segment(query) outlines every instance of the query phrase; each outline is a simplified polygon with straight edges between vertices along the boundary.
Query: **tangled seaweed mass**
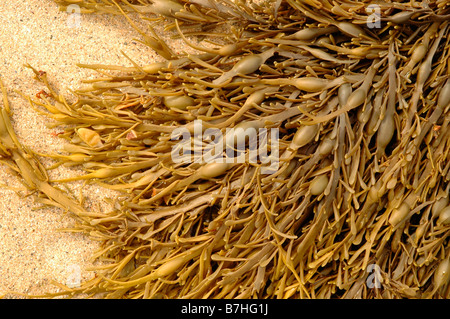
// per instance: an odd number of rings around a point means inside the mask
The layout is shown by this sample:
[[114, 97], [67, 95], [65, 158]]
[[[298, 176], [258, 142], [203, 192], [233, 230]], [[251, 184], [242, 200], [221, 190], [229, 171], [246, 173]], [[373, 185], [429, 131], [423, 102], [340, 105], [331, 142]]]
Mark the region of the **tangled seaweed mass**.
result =
[[[103, 65], [79, 65], [103, 74], [75, 92], [77, 100], [71, 104], [48, 85], [46, 74], [33, 69], [37, 78], [46, 84], [49, 92], [38, 99], [28, 98], [35, 110], [48, 117], [65, 132], [59, 136], [68, 140], [63, 154], [47, 154], [58, 165], [79, 165], [87, 174], [62, 181], [50, 181], [36, 153], [19, 143], [10, 123], [6, 95], [0, 117], [0, 160], [18, 172], [29, 189], [37, 192], [39, 202], [69, 210], [76, 220], [77, 228], [103, 244], [96, 257], [106, 262], [96, 270], [97, 276], [76, 288], [62, 287], [60, 291], [46, 296], [86, 294], [90, 297], [109, 298], [448, 298], [450, 294], [449, 276], [450, 266], [450, 207], [449, 200], [450, 160], [450, 3], [445, 0], [414, 1], [362, 2], [318, 0], [237, 1], [181, 0], [126, 1], [102, 0], [56, 1], [64, 11], [71, 4], [78, 5], [83, 13], [96, 12], [126, 15], [137, 11], [144, 20], [159, 14], [167, 32], [184, 40], [197, 54], [177, 54], [150, 28], [145, 32], [134, 25], [143, 42], [165, 59], [161, 62], [130, 67]], [[189, 141], [205, 150], [209, 143], [196, 137], [194, 121], [202, 121], [201, 135], [211, 128], [221, 132], [231, 148], [236, 136], [227, 136], [227, 128], [278, 129], [278, 149], [268, 148], [269, 156], [279, 155], [278, 169], [263, 175], [264, 161], [236, 163], [174, 161], [172, 152], [179, 142], [171, 133], [180, 128], [195, 135]], [[121, 192], [111, 212], [88, 212], [77, 200], [54, 185], [81, 179]]]

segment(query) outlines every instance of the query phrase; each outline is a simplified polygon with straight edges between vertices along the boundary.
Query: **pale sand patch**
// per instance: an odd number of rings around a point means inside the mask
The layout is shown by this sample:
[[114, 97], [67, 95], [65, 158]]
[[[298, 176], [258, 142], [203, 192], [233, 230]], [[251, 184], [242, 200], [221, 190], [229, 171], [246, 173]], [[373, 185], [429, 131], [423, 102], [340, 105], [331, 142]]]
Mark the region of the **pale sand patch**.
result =
[[[27, 62], [37, 69], [46, 71], [51, 84], [64, 95], [70, 95], [67, 89], [75, 89], [80, 86], [80, 79], [96, 76], [95, 71], [77, 68], [76, 63], [97, 63], [133, 66], [119, 51], [122, 50], [141, 66], [146, 64], [161, 60], [154, 52], [133, 39], [139, 36], [124, 17], [107, 15], [81, 15], [80, 28], [70, 28], [68, 23], [69, 13], [60, 12], [56, 4], [49, 0], [8, 0], [0, 2], [0, 74], [8, 90], [8, 96], [13, 114], [11, 119], [19, 139], [36, 152], [56, 152], [62, 148], [64, 141], [51, 134], [59, 130], [46, 128], [47, 118], [36, 113], [22, 97], [12, 90], [18, 90], [35, 98], [35, 94], [45, 87], [33, 79], [33, 71], [23, 66]], [[11, 188], [24, 189], [16, 177], [9, 172], [4, 165], [0, 165], [0, 184], [6, 184], [10, 188], [0, 187], [0, 295], [12, 290], [20, 293], [37, 294], [56, 290], [50, 283], [52, 279], [64, 284], [73, 274], [74, 269], [80, 268], [82, 279], [92, 278], [93, 273], [85, 270], [92, 265], [90, 257], [98, 248], [99, 244], [80, 234], [58, 232], [58, 229], [70, 227], [74, 221], [58, 209], [45, 209], [35, 210], [39, 205], [35, 204], [31, 196], [25, 197], [26, 191], [14, 192]], [[107, 196], [113, 196], [113, 193], [92, 185], [82, 187], [82, 183], [73, 183], [72, 187], [76, 195], [81, 190], [86, 199], [88, 210], [109, 209], [102, 201]], [[62, 167], [49, 173], [51, 178], [62, 178], [76, 175], [82, 173], [76, 169]], [[171, 47], [177, 52], [188, 49], [179, 41], [170, 41]], [[139, 21], [136, 15], [132, 15], [133, 20], [144, 29], [146, 24]], [[157, 33], [167, 39], [162, 29], [157, 28]], [[50, 165], [52, 161], [44, 160], [46, 166]], [[6, 295], [10, 298], [18, 297], [13, 295]]]

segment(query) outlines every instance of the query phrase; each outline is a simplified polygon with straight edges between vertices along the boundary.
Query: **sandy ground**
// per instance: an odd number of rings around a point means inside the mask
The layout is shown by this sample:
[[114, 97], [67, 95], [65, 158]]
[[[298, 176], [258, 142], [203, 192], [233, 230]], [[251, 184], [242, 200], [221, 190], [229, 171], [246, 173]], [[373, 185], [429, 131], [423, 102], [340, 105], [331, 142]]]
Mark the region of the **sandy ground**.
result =
[[[69, 90], [79, 87], [81, 79], [96, 76], [92, 70], [78, 68], [75, 63], [97, 63], [133, 66], [121, 53], [120, 49], [142, 65], [162, 59], [135, 40], [138, 35], [123, 16], [99, 15], [83, 15], [79, 18], [62, 11], [50, 0], [5, 0], [0, 2], [0, 75], [7, 89], [13, 115], [13, 125], [20, 140], [35, 151], [51, 153], [61, 149], [64, 141], [54, 135], [59, 130], [46, 128], [46, 118], [36, 113], [23, 98], [13, 90], [18, 90], [35, 98], [36, 93], [45, 88], [42, 84], [33, 79], [33, 72], [23, 65], [28, 63], [37, 69], [46, 71], [51, 84], [63, 94], [70, 97]], [[4, 166], [0, 166], [0, 296], [6, 294], [7, 298], [21, 297], [6, 292], [11, 291], [29, 294], [37, 294], [56, 290], [51, 281], [66, 283], [80, 275], [82, 280], [92, 277], [93, 273], [87, 269], [93, 265], [90, 257], [100, 246], [81, 234], [62, 232], [58, 230], [72, 226], [74, 222], [59, 209], [40, 209], [17, 179]], [[80, 183], [73, 183], [72, 188], [76, 195], [82, 192], [89, 209], [109, 209], [103, 202], [104, 197], [115, 195], [95, 186], [84, 186]], [[50, 177], [56, 179], [81, 173], [75, 169], [61, 168], [50, 172]], [[170, 41], [171, 46], [177, 51], [185, 49], [178, 41]], [[138, 22], [137, 16], [131, 16], [143, 29], [146, 25]], [[51, 160], [43, 160], [46, 167], [51, 164]], [[156, 29], [161, 36], [164, 31]]]

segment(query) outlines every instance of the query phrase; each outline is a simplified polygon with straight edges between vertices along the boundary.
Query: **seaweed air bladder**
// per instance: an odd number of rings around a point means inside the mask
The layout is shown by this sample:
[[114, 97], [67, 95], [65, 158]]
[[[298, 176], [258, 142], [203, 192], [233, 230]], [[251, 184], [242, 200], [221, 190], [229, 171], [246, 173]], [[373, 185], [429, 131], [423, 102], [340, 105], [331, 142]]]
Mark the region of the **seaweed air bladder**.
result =
[[[75, 92], [76, 101], [71, 103], [51, 89], [48, 97], [29, 100], [34, 108], [63, 130], [67, 143], [64, 154], [45, 154], [59, 164], [78, 165], [87, 174], [61, 181], [45, 180], [45, 168], [21, 146], [10, 126], [7, 103], [3, 105], [0, 138], [0, 159], [20, 174], [27, 186], [54, 205], [72, 211], [79, 229], [103, 243], [97, 257], [108, 264], [95, 270], [98, 276], [74, 288], [64, 287], [55, 295], [81, 295], [97, 298], [448, 298], [450, 294], [449, 276], [450, 106], [450, 3], [440, 0], [423, 2], [399, 1], [386, 3], [317, 0], [241, 1], [174, 0], [132, 1], [85, 1], [76, 1], [81, 13], [136, 14], [148, 21], [148, 31], [135, 28], [143, 43], [161, 56], [160, 62], [130, 67], [103, 65], [80, 65], [101, 72], [101, 77]], [[111, 212], [90, 212], [73, 201], [52, 183], [69, 183], [77, 178], [122, 192]], [[183, 141], [188, 150], [210, 151], [212, 143], [236, 148], [237, 135], [229, 131], [234, 128], [250, 129], [239, 148], [247, 160], [230, 163], [185, 160], [175, 161], [171, 154], [181, 141], [172, 137], [174, 131], [187, 137]], [[251, 136], [265, 138], [268, 156], [277, 154], [279, 165], [271, 172], [262, 172], [266, 164], [259, 158], [249, 162]], [[150, 26], [158, 20], [170, 36], [183, 39], [196, 53], [176, 53]], [[74, 1], [56, 1], [64, 11]], [[196, 132], [195, 121], [201, 121], [201, 130]], [[263, 136], [264, 129], [278, 134]], [[217, 155], [226, 155], [226, 146]]]

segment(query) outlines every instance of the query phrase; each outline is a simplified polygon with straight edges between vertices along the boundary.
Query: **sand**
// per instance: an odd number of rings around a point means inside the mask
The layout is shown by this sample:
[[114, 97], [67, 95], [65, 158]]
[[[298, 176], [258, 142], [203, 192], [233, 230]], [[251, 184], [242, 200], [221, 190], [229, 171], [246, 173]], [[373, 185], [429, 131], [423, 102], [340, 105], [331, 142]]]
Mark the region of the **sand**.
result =
[[[18, 90], [34, 98], [45, 86], [34, 79], [33, 71], [23, 65], [28, 63], [38, 70], [46, 71], [51, 84], [62, 94], [70, 97], [70, 90], [79, 87], [81, 79], [99, 76], [93, 70], [77, 68], [76, 63], [97, 63], [133, 66], [121, 53], [120, 49], [142, 66], [162, 59], [135, 39], [140, 37], [123, 16], [99, 15], [81, 15], [80, 20], [75, 20], [72, 14], [60, 11], [52, 0], [6, 0], [0, 2], [0, 75], [8, 91], [8, 96], [13, 114], [12, 119], [15, 131], [22, 142], [36, 152], [47, 153], [58, 152], [65, 142], [56, 136], [59, 129], [51, 129], [46, 126], [48, 119], [34, 111], [26, 100], [13, 90]], [[75, 222], [61, 210], [54, 208], [40, 208], [16, 177], [4, 165], [0, 165], [0, 296], [6, 294], [5, 298], [23, 298], [7, 292], [13, 291], [26, 294], [41, 294], [48, 291], [58, 291], [51, 281], [76, 284], [78, 275], [82, 281], [90, 278], [95, 274], [88, 269], [93, 266], [91, 255], [99, 248], [99, 244], [79, 233], [61, 232], [61, 228], [70, 228]], [[104, 198], [116, 195], [94, 185], [84, 185], [80, 183], [71, 183], [71, 189], [77, 197], [81, 193], [85, 199], [85, 206], [90, 210], [108, 210], [108, 205], [104, 203]], [[61, 167], [49, 172], [51, 179], [64, 178], [81, 174], [77, 169]], [[177, 41], [171, 41], [170, 45], [177, 52], [187, 49]], [[142, 29], [147, 27], [134, 14], [130, 16]], [[47, 167], [52, 164], [51, 160], [43, 158], [43, 162]], [[156, 29], [159, 35], [163, 35], [164, 31]], [[80, 22], [78, 27], [74, 27], [76, 21]]]

